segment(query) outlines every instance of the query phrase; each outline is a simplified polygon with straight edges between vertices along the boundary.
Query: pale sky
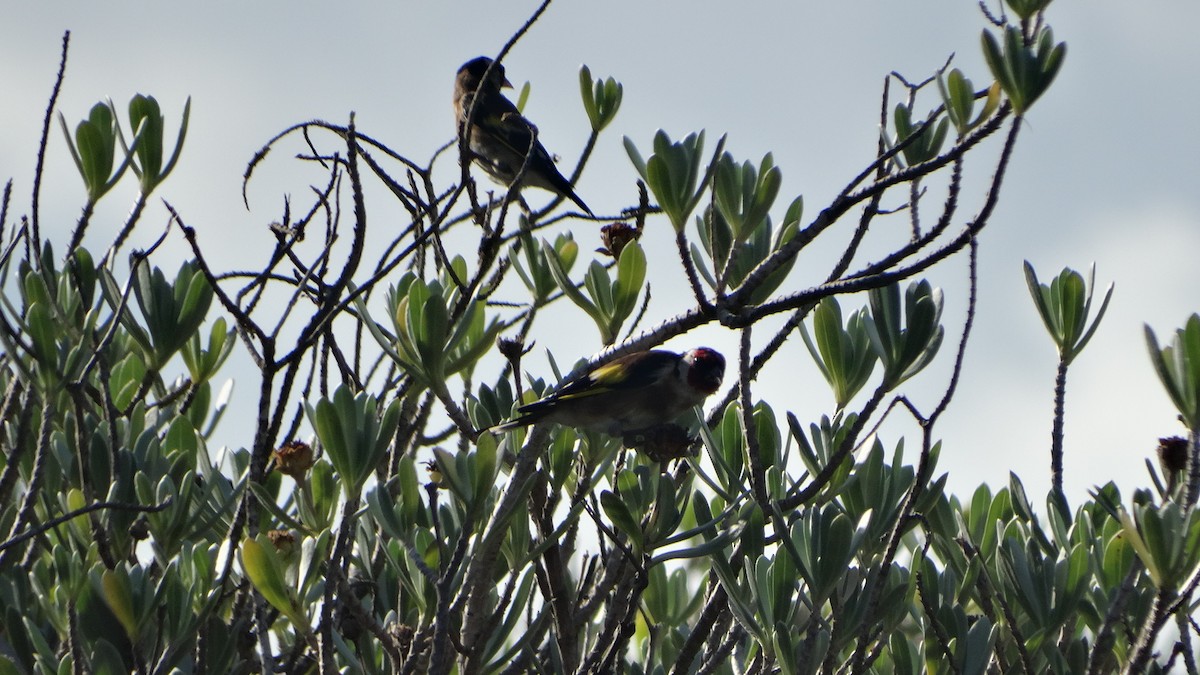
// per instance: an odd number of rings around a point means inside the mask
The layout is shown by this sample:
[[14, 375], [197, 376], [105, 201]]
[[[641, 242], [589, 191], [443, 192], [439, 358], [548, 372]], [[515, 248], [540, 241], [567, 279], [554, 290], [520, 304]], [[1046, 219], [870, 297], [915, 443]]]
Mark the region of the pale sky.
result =
[[[1067, 394], [1065, 486], [1074, 505], [1095, 485], [1115, 479], [1125, 492], [1150, 484], [1142, 463], [1162, 436], [1184, 432], [1148, 361], [1141, 326], [1148, 321], [1164, 342], [1200, 305], [1200, 168], [1200, 132], [1197, 128], [1200, 5], [1186, 0], [1134, 3], [1057, 1], [1046, 17], [1069, 51], [1055, 86], [1029, 111], [995, 215], [981, 238], [979, 312], [958, 397], [937, 430], [944, 443], [939, 471], [951, 472], [950, 489], [965, 499], [981, 481], [999, 488], [1015, 470], [1038, 505], [1047, 487], [1055, 353], [1026, 292], [1020, 261], [1031, 260], [1046, 281], [1066, 265], [1084, 272], [1095, 261], [1099, 284], [1117, 283], [1113, 302], [1098, 334], [1070, 371]], [[248, 160], [273, 134], [294, 123], [319, 118], [342, 124], [354, 110], [359, 129], [420, 162], [454, 135], [449, 96], [456, 67], [476, 55], [495, 54], [538, 4], [534, 2], [313, 3], [271, 1], [248, 3], [37, 3], [24, 6], [22, 19], [0, 23], [0, 179], [14, 178], [14, 214], [27, 214], [36, 144], [65, 29], [73, 31], [67, 75], [59, 106], [72, 128], [96, 101], [111, 96], [122, 110], [133, 93], [153, 94], [165, 109], [171, 138], [186, 96], [192, 96], [191, 124], [181, 164], [160, 189], [134, 237], [134, 246], [148, 245], [166, 224], [164, 197], [197, 229], [208, 254], [231, 270], [259, 267], [274, 242], [265, 227], [278, 217], [285, 193], [300, 201], [318, 178], [278, 151], [250, 184], [250, 212], [241, 205], [241, 178]], [[589, 132], [576, 84], [580, 65], [625, 84], [623, 108], [605, 134], [576, 189], [597, 213], [610, 214], [633, 203], [635, 175], [620, 142], [628, 134], [648, 156], [652, 133], [661, 126], [676, 138], [706, 128], [711, 146], [723, 132], [736, 158], [757, 161], [770, 150], [785, 177], [774, 219], [797, 194], [805, 195], [806, 223], [872, 158], [882, 80], [893, 69], [916, 81], [931, 75], [950, 55], [977, 85], [989, 79], [978, 48], [984, 22], [975, 4], [961, 0], [835, 3], [559, 0], [505, 59], [509, 80], [534, 86], [526, 111], [568, 174]], [[832, 411], [832, 397], [796, 334], [755, 392], [807, 422]], [[62, 249], [83, 203], [83, 189], [56, 124], [50, 142], [42, 200], [42, 232]], [[941, 394], [961, 325], [966, 291], [964, 256], [941, 265], [928, 277], [946, 293], [946, 343], [937, 362], [903, 389], [927, 411]], [[667, 221], [659, 218], [646, 236], [654, 298], [647, 326], [688, 307]], [[565, 306], [557, 316], [582, 326], [573, 339], [552, 335], [546, 321], [534, 338], [564, 363], [601, 349], [585, 315]], [[128, 179], [102, 202], [85, 242], [95, 252], [111, 241], [132, 203], [134, 182]], [[822, 279], [848, 224], [823, 247], [804, 252], [784, 288], [796, 291]], [[965, 212], [976, 208], [997, 151], [995, 143], [968, 160]], [[737, 335], [711, 325], [667, 344], [677, 350], [704, 343], [735, 356]], [[381, 237], [399, 224], [394, 206], [378, 193], [367, 206]], [[222, 443], [248, 443], [252, 419], [230, 412], [218, 436]], [[176, 232], [154, 262], [171, 273], [187, 254]], [[919, 443], [912, 423], [883, 429], [888, 450], [907, 432], [910, 462]], [[598, 245], [597, 224], [568, 223], [585, 253]], [[256, 381], [236, 375], [238, 408], [252, 406]], [[551, 378], [540, 348], [527, 363], [536, 374]], [[456, 179], [454, 161], [441, 164], [446, 182]], [[845, 298], [844, 310], [866, 300]]]

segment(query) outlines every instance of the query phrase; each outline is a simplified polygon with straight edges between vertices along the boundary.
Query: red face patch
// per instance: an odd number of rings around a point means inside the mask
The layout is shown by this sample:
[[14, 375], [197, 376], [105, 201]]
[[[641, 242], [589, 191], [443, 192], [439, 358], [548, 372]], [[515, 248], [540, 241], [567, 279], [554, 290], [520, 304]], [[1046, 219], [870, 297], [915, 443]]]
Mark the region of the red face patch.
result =
[[721, 354], [709, 348], [698, 348], [691, 351], [691, 366], [688, 372], [688, 383], [694, 388], [707, 394], [715, 393], [720, 386], [724, 374], [725, 360]]

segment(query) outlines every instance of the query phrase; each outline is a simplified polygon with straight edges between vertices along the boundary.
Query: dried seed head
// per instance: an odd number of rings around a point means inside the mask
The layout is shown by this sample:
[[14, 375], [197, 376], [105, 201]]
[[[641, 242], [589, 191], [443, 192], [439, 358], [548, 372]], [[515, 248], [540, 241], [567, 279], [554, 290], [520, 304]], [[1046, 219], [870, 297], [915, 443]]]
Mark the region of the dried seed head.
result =
[[295, 534], [289, 530], [278, 529], [265, 532], [268, 538], [276, 550], [283, 557], [289, 556], [293, 551], [295, 546], [296, 540]]
[[622, 249], [630, 243], [639, 239], [642, 233], [641, 229], [627, 223], [618, 221], [601, 228], [601, 236], [604, 246], [596, 251], [610, 256], [615, 259], [619, 259]]
[[289, 476], [298, 481], [304, 478], [315, 462], [315, 457], [312, 447], [303, 441], [293, 440], [279, 447], [273, 454], [276, 464], [276, 468], [282, 473]]
[[1159, 439], [1157, 451], [1162, 469], [1168, 477], [1178, 472], [1184, 471], [1187, 463], [1188, 443], [1186, 439], [1176, 436]]

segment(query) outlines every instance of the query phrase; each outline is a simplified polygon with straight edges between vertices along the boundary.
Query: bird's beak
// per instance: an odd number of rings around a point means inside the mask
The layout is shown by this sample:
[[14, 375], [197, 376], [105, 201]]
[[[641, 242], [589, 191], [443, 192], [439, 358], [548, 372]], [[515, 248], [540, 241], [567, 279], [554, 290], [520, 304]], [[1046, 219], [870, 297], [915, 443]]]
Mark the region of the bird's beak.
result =
[[501, 88], [513, 88], [513, 85], [505, 78], [502, 83]]

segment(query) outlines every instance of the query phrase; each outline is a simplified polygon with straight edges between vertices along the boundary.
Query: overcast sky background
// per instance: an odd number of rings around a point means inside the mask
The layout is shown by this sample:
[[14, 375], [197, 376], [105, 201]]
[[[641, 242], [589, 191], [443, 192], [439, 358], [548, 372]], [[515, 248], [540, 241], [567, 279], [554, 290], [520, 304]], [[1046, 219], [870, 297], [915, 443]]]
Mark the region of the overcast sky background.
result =
[[[998, 208], [981, 238], [979, 315], [957, 398], [938, 430], [951, 489], [964, 498], [982, 481], [1000, 488], [1016, 470], [1039, 505], [1049, 485], [1048, 458], [1056, 354], [1027, 295], [1020, 262], [1029, 259], [1046, 281], [1066, 265], [1083, 271], [1095, 261], [1099, 284], [1116, 283], [1114, 299], [1100, 331], [1069, 372], [1065, 458], [1067, 495], [1077, 504], [1090, 487], [1113, 479], [1126, 491], [1149, 484], [1143, 465], [1161, 436], [1184, 432], [1148, 361], [1141, 327], [1147, 321], [1165, 342], [1200, 305], [1200, 129], [1200, 44], [1192, 33], [1200, 21], [1200, 4], [1186, 0], [1141, 3], [1057, 1], [1047, 14], [1057, 39], [1069, 43], [1067, 59], [1055, 85], [1033, 108], [1019, 139]], [[318, 118], [341, 123], [355, 110], [359, 129], [420, 162], [454, 135], [450, 96], [454, 72], [469, 57], [496, 53], [536, 6], [537, 2], [263, 3], [33, 3], [0, 26], [0, 178], [14, 178], [14, 213], [27, 214], [37, 140], [65, 29], [72, 30], [70, 58], [59, 106], [72, 128], [97, 101], [110, 96], [122, 110], [133, 93], [153, 94], [163, 106], [171, 138], [186, 96], [192, 96], [191, 126], [179, 168], [157, 191], [132, 244], [145, 247], [166, 225], [165, 197], [200, 234], [201, 244], [226, 269], [260, 268], [274, 241], [265, 226], [278, 218], [285, 193], [301, 202], [321, 177], [277, 152], [250, 185], [250, 212], [241, 203], [241, 177], [250, 158], [270, 137], [292, 123]], [[758, 160], [770, 150], [785, 177], [775, 219], [795, 195], [804, 194], [807, 223], [871, 158], [877, 139], [878, 102], [884, 76], [895, 69], [914, 81], [931, 75], [950, 55], [977, 85], [990, 80], [978, 49], [984, 21], [974, 3], [963, 0], [819, 3], [619, 0], [601, 3], [559, 0], [505, 59], [510, 81], [534, 84], [526, 111], [568, 174], [589, 133], [576, 82], [580, 64], [625, 84], [624, 104], [576, 188], [596, 213], [609, 214], [633, 203], [635, 174], [620, 143], [627, 134], [649, 155], [650, 139], [660, 126], [676, 138], [707, 128], [710, 148], [722, 132], [736, 158]], [[754, 393], [808, 421], [832, 411], [832, 397], [796, 334]], [[62, 249], [82, 206], [83, 188], [56, 124], [50, 140], [42, 199], [42, 232]], [[965, 256], [940, 265], [928, 278], [946, 291], [946, 341], [939, 362], [904, 388], [924, 410], [932, 409], [942, 391], [964, 317]], [[649, 326], [689, 305], [665, 219], [659, 218], [646, 238], [654, 293]], [[547, 321], [533, 337], [563, 363], [601, 348], [589, 319], [564, 306], [561, 321], [578, 321], [579, 330], [554, 336]], [[101, 204], [85, 243], [96, 252], [112, 240], [135, 197], [129, 178]], [[846, 233], [845, 225], [824, 247], [806, 251], [784, 288], [801, 289], [823, 278]], [[221, 442], [248, 443], [256, 381], [237, 376], [237, 404], [222, 424]], [[995, 143], [968, 160], [964, 215], [976, 209], [999, 147]], [[736, 356], [737, 334], [710, 326], [667, 343], [677, 350], [704, 343]], [[371, 225], [382, 239], [401, 224], [399, 212], [378, 192], [367, 202]], [[887, 448], [907, 433], [910, 462], [919, 444], [915, 426], [900, 419], [883, 431]], [[176, 231], [154, 262], [171, 271], [188, 255]], [[596, 224], [570, 223], [585, 253], [599, 244]], [[540, 349], [527, 364], [535, 373], [552, 379]], [[445, 185], [457, 178], [454, 160], [440, 164]]]

